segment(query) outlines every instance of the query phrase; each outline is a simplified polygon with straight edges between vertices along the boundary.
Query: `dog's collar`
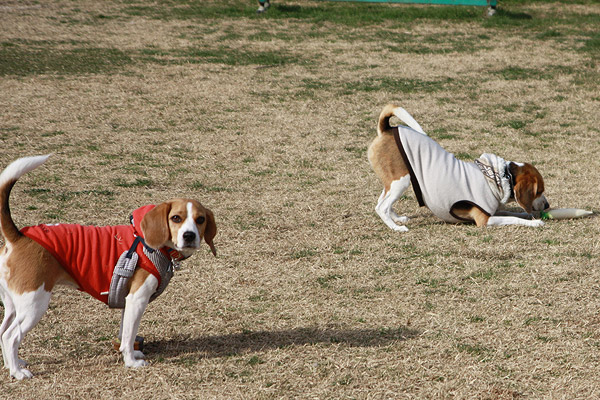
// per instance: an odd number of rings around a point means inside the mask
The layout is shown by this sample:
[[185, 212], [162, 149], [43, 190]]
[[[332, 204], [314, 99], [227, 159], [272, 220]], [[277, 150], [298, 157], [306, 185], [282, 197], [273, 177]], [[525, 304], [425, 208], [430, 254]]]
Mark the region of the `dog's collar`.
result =
[[148, 246], [145, 241], [141, 236], [137, 236], [140, 240], [144, 247], [147, 252], [151, 254], [158, 250], [161, 253], [175, 265], [177, 270], [179, 265], [178, 263], [190, 257], [184, 255], [178, 251], [169, 247], [165, 246], [159, 249], [154, 249]]
[[512, 197], [512, 185], [510, 172], [508, 169], [509, 162], [494, 154], [489, 153], [485, 153], [475, 160], [475, 163], [486, 178], [488, 185], [498, 200], [500, 204], [504, 204]]
[[174, 262], [180, 262], [190, 257], [186, 256], [174, 249], [165, 246], [159, 250], [168, 257]]

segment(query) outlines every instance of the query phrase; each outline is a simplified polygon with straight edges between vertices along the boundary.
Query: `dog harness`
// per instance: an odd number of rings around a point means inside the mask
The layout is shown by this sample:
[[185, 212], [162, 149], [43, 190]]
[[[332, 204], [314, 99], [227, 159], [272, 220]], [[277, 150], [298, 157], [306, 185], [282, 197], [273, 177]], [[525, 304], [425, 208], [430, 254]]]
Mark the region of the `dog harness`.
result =
[[[413, 189], [420, 206], [426, 206], [439, 218], [447, 222], [460, 222], [465, 220], [453, 214], [452, 209], [457, 203], [466, 203], [477, 207], [489, 216], [493, 215], [501, 204], [505, 203], [510, 195], [510, 179], [502, 172], [507, 170], [505, 160], [492, 154], [484, 154], [475, 162], [465, 162], [457, 159], [453, 154], [448, 152], [430, 137], [411, 128], [402, 126], [398, 126], [394, 131], [396, 143], [409, 170]], [[485, 168], [488, 173], [482, 173]]]
[[148, 205], [135, 210], [131, 215], [131, 225], [106, 226], [102, 227], [71, 224], [40, 225], [21, 228], [21, 233], [35, 241], [48, 250], [76, 282], [80, 290], [84, 291], [113, 308], [124, 308], [127, 289], [127, 282], [137, 268], [143, 268], [158, 279], [158, 288], [149, 301], [152, 301], [163, 292], [173, 275], [173, 259], [177, 260], [176, 255], [169, 254], [169, 249], [152, 249], [145, 244], [139, 224], [146, 213], [156, 206]]

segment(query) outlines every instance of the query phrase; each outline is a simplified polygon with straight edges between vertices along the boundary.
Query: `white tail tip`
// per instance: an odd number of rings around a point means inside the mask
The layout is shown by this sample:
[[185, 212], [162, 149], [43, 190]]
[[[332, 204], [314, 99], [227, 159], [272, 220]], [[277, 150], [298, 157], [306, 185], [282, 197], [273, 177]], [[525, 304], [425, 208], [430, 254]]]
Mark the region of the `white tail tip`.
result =
[[426, 134], [421, 127], [417, 122], [406, 110], [401, 107], [398, 107], [393, 110], [394, 115], [409, 126], [411, 128], [425, 135], [427, 135]]
[[12, 180], [18, 180], [21, 176], [43, 164], [49, 158], [51, 154], [46, 155], [34, 156], [20, 158], [16, 160], [6, 167], [0, 176], [0, 185]]

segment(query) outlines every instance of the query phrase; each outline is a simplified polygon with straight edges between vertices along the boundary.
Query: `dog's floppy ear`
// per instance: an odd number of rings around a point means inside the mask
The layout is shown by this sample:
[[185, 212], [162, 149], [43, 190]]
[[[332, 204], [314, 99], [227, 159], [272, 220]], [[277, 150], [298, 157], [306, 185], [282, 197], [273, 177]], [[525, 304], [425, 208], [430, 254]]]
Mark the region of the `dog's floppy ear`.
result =
[[528, 174], [522, 172], [524, 168], [513, 163], [510, 163], [510, 170], [515, 182], [514, 188], [514, 194], [515, 200], [527, 213], [531, 214], [533, 211], [533, 204], [537, 191], [538, 183], [536, 179]]
[[216, 256], [216, 249], [213, 243], [213, 240], [217, 233], [217, 229], [213, 212], [207, 208], [205, 208], [206, 214], [206, 227], [204, 233], [204, 239], [209, 246], [214, 256]]
[[531, 214], [533, 211], [533, 202], [535, 198], [535, 194], [537, 191], [537, 181], [530, 179], [525, 178], [518, 181], [514, 188], [515, 198], [516, 202], [528, 213]]
[[170, 238], [170, 232], [168, 222], [168, 215], [171, 208], [171, 202], [166, 202], [157, 206], [144, 215], [140, 225], [146, 244], [150, 247], [156, 249], [161, 248]]

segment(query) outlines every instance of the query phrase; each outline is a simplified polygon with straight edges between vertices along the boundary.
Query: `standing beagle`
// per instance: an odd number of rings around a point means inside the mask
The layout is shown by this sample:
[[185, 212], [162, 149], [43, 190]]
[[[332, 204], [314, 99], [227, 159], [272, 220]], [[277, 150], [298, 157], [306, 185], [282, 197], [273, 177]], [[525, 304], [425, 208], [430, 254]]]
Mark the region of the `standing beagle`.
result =
[[[538, 227], [544, 224], [541, 220], [531, 220], [531, 212], [547, 209], [549, 205], [544, 195], [544, 181], [537, 169], [532, 164], [507, 161], [493, 154], [486, 153], [473, 162], [460, 161], [427, 136], [418, 123], [402, 108], [389, 103], [381, 112], [377, 126], [378, 135], [368, 148], [368, 158], [373, 169], [383, 183], [384, 188], [375, 210], [387, 226], [394, 230], [404, 232], [409, 230], [402, 224], [408, 221], [407, 217], [398, 215], [392, 210], [394, 205], [411, 183], [420, 206], [426, 206], [439, 218], [447, 222], [475, 222], [477, 226], [521, 225]], [[527, 213], [498, 212], [499, 208], [510, 201], [516, 201]], [[393, 115], [409, 125], [392, 127], [389, 121]]]
[[9, 207], [9, 195], [14, 185], [21, 176], [44, 163], [49, 156], [35, 156], [17, 159], [0, 174], [0, 228], [6, 242], [0, 253], [0, 294], [4, 307], [4, 318], [0, 327], [1, 348], [5, 366], [10, 370], [10, 375], [19, 380], [33, 377], [23, 360], [18, 359], [18, 348], [25, 335], [37, 324], [47, 310], [53, 287], [58, 284], [68, 284], [86, 292], [115, 308], [123, 308], [120, 332], [120, 349], [126, 367], [139, 367], [147, 365], [142, 352], [133, 348], [141, 318], [149, 302], [162, 292], [173, 274], [173, 264], [190, 256], [199, 249], [202, 237], [216, 256], [213, 240], [217, 232], [213, 213], [198, 202], [190, 199], [173, 199], [156, 206], [150, 205], [133, 211], [131, 225], [106, 226], [102, 227], [68, 224], [40, 225], [18, 229], [13, 221]]

